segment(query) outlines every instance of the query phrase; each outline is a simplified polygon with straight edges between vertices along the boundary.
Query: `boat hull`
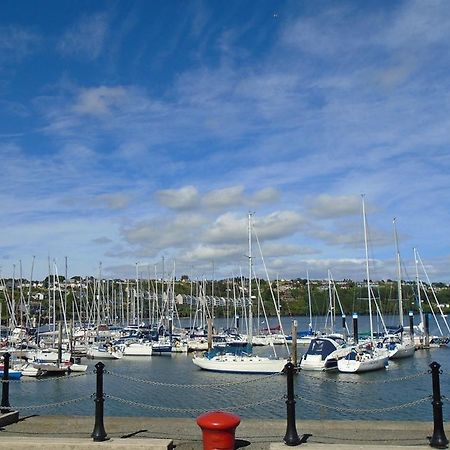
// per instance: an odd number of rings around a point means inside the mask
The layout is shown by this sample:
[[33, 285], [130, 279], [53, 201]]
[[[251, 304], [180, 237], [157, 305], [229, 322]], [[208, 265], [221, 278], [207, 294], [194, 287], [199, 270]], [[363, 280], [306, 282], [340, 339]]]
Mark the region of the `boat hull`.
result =
[[272, 373], [278, 373], [282, 371], [288, 360], [280, 360], [254, 356], [220, 355], [219, 355], [209, 359], [205, 357], [194, 357], [193, 362], [195, 365], [204, 370], [219, 372], [240, 373], [253, 373], [257, 374]]
[[344, 358], [338, 361], [338, 371], [346, 373], [358, 373], [371, 371], [385, 369], [388, 364], [388, 355], [377, 357], [364, 359], [362, 360], [350, 359]]
[[137, 343], [133, 343], [129, 344], [125, 344], [124, 348], [123, 349], [123, 355], [126, 356], [151, 356], [152, 354], [152, 348], [151, 343], [147, 344]]

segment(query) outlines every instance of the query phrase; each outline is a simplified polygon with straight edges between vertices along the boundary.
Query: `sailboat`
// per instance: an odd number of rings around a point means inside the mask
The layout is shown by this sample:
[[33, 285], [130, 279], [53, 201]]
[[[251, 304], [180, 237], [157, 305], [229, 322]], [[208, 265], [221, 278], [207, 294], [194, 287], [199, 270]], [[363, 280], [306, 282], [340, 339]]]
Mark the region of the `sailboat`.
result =
[[386, 348], [374, 342], [374, 336], [372, 310], [372, 291], [370, 278], [368, 246], [367, 231], [367, 224], [365, 208], [364, 195], [362, 197], [362, 208], [364, 231], [366, 270], [370, 329], [370, 341], [354, 347], [344, 358], [338, 360], [337, 364], [339, 372], [353, 373], [357, 373], [383, 369], [387, 367], [388, 363], [388, 353]]
[[414, 356], [415, 348], [414, 342], [410, 339], [405, 339], [403, 335], [404, 320], [403, 319], [403, 303], [402, 294], [401, 271], [401, 262], [396, 225], [396, 218], [393, 219], [394, 230], [394, 234], [396, 249], [397, 275], [398, 310], [399, 314], [399, 327], [400, 333], [390, 334], [384, 337], [383, 342], [384, 345], [388, 351], [389, 355], [389, 359], [399, 359]]
[[[415, 333], [414, 340], [417, 348], [435, 348], [447, 346], [450, 340], [449, 336], [444, 335], [444, 333], [437, 317], [427, 291], [427, 285], [433, 296], [436, 305], [440, 313], [441, 319], [445, 325], [449, 334], [450, 334], [450, 328], [446, 316], [443, 312], [442, 308], [438, 301], [437, 297], [430, 279], [424, 265], [416, 248], [414, 248], [414, 256], [416, 271], [416, 283], [417, 295], [416, 299], [418, 306], [421, 320], [420, 324], [415, 327]], [[423, 313], [422, 303], [424, 302], [421, 297], [421, 292], [423, 291], [425, 297], [439, 333], [438, 335], [429, 336], [429, 315]], [[419, 272], [418, 268], [419, 262], [425, 275], [427, 283], [423, 283], [419, 276]]]
[[253, 373], [264, 374], [277, 373], [281, 372], [287, 363], [287, 359], [277, 359], [263, 356], [259, 356], [251, 354], [253, 332], [252, 291], [253, 264], [252, 259], [252, 214], [248, 213], [248, 245], [249, 253], [248, 257], [249, 267], [248, 294], [247, 302], [248, 304], [248, 353], [243, 351], [235, 352], [225, 350], [217, 352], [208, 352], [200, 356], [194, 355], [192, 362], [198, 367], [204, 370], [219, 372], [242, 373]]

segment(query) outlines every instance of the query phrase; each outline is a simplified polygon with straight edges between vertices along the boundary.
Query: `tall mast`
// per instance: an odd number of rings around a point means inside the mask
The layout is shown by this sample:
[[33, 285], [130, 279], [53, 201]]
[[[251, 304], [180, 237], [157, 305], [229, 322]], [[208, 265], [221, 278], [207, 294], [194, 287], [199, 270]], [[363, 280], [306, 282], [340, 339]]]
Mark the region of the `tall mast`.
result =
[[249, 267], [248, 268], [249, 272], [248, 289], [248, 329], [249, 327], [248, 334], [248, 344], [251, 345], [252, 343], [253, 326], [252, 305], [252, 281], [251, 283], [252, 277], [252, 215], [249, 211], [248, 216], [248, 263]]
[[367, 230], [367, 224], [365, 206], [365, 196], [363, 193], [362, 198], [362, 208], [363, 216], [364, 236], [365, 248], [366, 270], [367, 285], [368, 297], [369, 315], [370, 325], [370, 331], [371, 341], [373, 341], [373, 324], [372, 315], [371, 292], [370, 280], [369, 261], [368, 245]]
[[309, 324], [309, 328], [312, 332], [312, 313], [311, 294], [310, 286], [309, 273], [307, 269], [306, 273], [307, 279], [307, 289], [308, 295], [309, 313], [309, 320], [310, 318]]
[[415, 265], [416, 272], [416, 276], [417, 296], [417, 300], [419, 311], [421, 322], [423, 325], [424, 321], [421, 297], [421, 291], [419, 275], [418, 268], [418, 257], [416, 248], [413, 248]]
[[331, 273], [329, 269], [328, 272], [328, 283], [329, 303], [330, 323], [330, 327], [331, 333], [334, 333], [335, 319], [335, 303], [333, 289], [332, 290]]
[[136, 288], [135, 292], [136, 300], [136, 312], [135, 316], [136, 318], [136, 323], [139, 329], [141, 323], [140, 312], [140, 302], [139, 281], [139, 273], [138, 262], [135, 263], [136, 281]]
[[403, 313], [402, 293], [401, 270], [401, 261], [398, 241], [398, 237], [396, 225], [396, 218], [394, 218], [393, 221], [394, 230], [394, 234], [396, 250], [397, 276], [397, 281], [398, 301], [398, 305], [400, 325], [402, 327], [404, 326]]

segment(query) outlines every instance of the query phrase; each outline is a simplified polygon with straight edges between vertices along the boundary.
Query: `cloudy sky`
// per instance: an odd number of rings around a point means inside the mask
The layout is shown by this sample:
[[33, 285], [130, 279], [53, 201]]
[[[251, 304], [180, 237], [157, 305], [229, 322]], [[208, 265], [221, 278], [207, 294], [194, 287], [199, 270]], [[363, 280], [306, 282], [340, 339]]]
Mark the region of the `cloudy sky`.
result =
[[[224, 277], [247, 272], [247, 213], [253, 212], [254, 227], [270, 277], [301, 277], [326, 278], [329, 269], [334, 278], [365, 278], [361, 193], [365, 195], [372, 278], [396, 278], [393, 217], [396, 221], [405, 278], [415, 278], [413, 248], [417, 248], [431, 281], [450, 281], [450, 250], [450, 1], [246, 1], [238, 0], [178, 1], [16, 1], [4, 0], [0, 9], [0, 134], [1, 178], [0, 255], [1, 275], [30, 276], [32, 264], [35, 278], [45, 278], [49, 264], [63, 274], [67, 257], [69, 275], [101, 275], [107, 277], [125, 277], [162, 271], [163, 259], [166, 270], [199, 278]], [[254, 241], [255, 270], [261, 271], [260, 250]]]

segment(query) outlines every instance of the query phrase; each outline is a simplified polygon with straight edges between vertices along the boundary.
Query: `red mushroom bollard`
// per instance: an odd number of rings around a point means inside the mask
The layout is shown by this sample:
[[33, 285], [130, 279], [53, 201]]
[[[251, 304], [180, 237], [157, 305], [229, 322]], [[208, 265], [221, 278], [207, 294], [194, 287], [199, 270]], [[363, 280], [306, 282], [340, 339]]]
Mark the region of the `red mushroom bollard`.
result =
[[197, 423], [202, 430], [203, 440], [203, 450], [234, 450], [235, 446], [235, 429], [240, 423], [240, 417], [234, 414], [220, 411], [211, 411], [203, 414], [197, 417]]

